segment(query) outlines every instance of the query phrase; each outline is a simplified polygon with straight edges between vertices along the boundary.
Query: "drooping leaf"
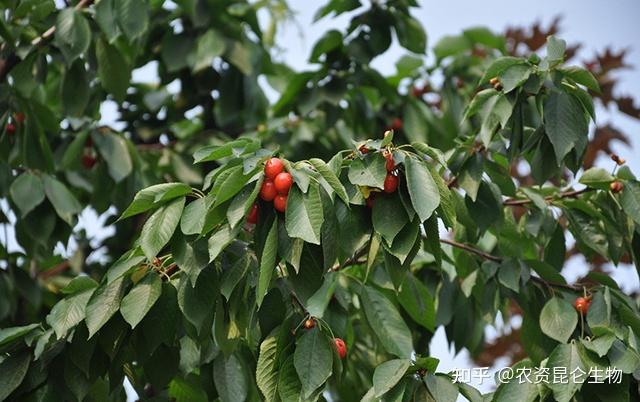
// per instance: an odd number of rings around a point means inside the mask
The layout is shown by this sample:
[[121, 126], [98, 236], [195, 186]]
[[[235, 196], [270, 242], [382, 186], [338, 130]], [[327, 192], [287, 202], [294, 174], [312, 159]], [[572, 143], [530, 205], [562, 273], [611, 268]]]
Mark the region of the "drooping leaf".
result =
[[307, 242], [316, 244], [320, 244], [321, 237], [321, 229], [323, 221], [323, 212], [319, 189], [317, 183], [309, 186], [309, 191], [305, 194], [296, 186], [292, 187], [289, 193], [285, 215], [285, 226], [290, 237], [302, 239]]
[[577, 326], [578, 320], [577, 313], [570, 303], [559, 297], [554, 297], [545, 304], [540, 314], [540, 328], [544, 334], [561, 343], [566, 343]]
[[400, 381], [407, 371], [411, 364], [410, 359], [394, 359], [383, 363], [375, 369], [373, 377], [373, 384], [375, 392], [375, 397], [381, 397], [389, 391]]
[[330, 377], [332, 371], [333, 353], [326, 337], [315, 327], [304, 334], [297, 342], [294, 357], [294, 364], [301, 383], [304, 397], [308, 397]]
[[87, 303], [85, 312], [86, 314], [86, 324], [89, 331], [89, 337], [95, 335], [119, 309], [125, 286], [125, 277], [122, 276], [110, 283], [106, 282], [101, 283], [99, 287], [92, 293]]
[[121, 220], [126, 218], [146, 211], [152, 208], [160, 205], [175, 198], [183, 196], [190, 193], [191, 189], [188, 185], [181, 183], [163, 183], [148, 187], [138, 192], [129, 206], [122, 214], [119, 219]]
[[268, 290], [277, 261], [278, 237], [277, 224], [277, 220], [274, 220], [272, 226], [267, 235], [261, 257], [260, 264], [260, 272], [258, 281], [258, 285], [256, 289], [256, 302], [258, 306], [260, 306]]
[[241, 360], [234, 353], [227, 358], [221, 353], [214, 361], [213, 370], [214, 376], [214, 380], [219, 397], [222, 402], [243, 402], [247, 397], [249, 391], [248, 386], [248, 380], [245, 367]]
[[159, 276], [154, 272], [149, 272], [142, 280], [136, 284], [126, 296], [121, 301], [120, 311], [125, 321], [130, 324], [132, 329], [138, 325], [153, 306], [160, 296], [162, 288], [162, 282]]
[[409, 358], [413, 350], [413, 344], [410, 330], [391, 301], [377, 290], [371, 287], [365, 286], [361, 294], [366, 317], [372, 329], [373, 329], [385, 350], [390, 353], [401, 358]]
[[45, 196], [44, 186], [41, 178], [28, 171], [17, 177], [15, 181], [12, 183], [9, 191], [12, 199], [21, 212], [21, 216], [24, 217], [44, 200]]
[[421, 222], [426, 221], [431, 215], [440, 203], [440, 196], [438, 188], [424, 162], [409, 157], [405, 160], [407, 185], [413, 206], [419, 217]]
[[179, 222], [184, 207], [185, 199], [183, 197], [174, 200], [160, 208], [152, 214], [144, 225], [141, 232], [140, 239], [140, 245], [146, 257], [151, 260], [161, 251], [171, 238]]

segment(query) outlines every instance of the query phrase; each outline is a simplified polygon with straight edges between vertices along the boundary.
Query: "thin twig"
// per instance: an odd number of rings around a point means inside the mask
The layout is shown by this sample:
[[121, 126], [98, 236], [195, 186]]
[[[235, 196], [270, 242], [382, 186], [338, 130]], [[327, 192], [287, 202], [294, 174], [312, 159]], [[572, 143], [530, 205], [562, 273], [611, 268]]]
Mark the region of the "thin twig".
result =
[[[556, 199], [570, 198], [574, 198], [584, 193], [591, 191], [590, 187], [579, 190], [574, 190], [562, 192], [558, 195], [554, 195], [545, 197], [544, 200], [548, 203]], [[508, 206], [521, 206], [526, 205], [533, 202], [529, 199], [508, 199], [503, 202], [503, 205]]]
[[368, 243], [359, 250], [351, 257], [344, 261], [343, 263], [334, 265], [333, 267], [329, 269], [329, 272], [335, 272], [340, 270], [348, 266], [361, 264], [365, 262], [360, 260], [360, 256], [361, 257], [368, 253]]
[[478, 249], [465, 244], [444, 238], [441, 238], [440, 241], [442, 243], [448, 244], [457, 248], [459, 248], [471, 253], [478, 255], [488, 260], [496, 262], [501, 262], [502, 258], [490, 254]]
[[[0, 82], [4, 81], [6, 77], [15, 66], [20, 63], [21, 60], [14, 51], [8, 55], [6, 59], [0, 61]], [[55, 33], [56, 29], [55, 25], [49, 28], [41, 35], [32, 40], [31, 44], [35, 47], [42, 45], [49, 41]], [[75, 7], [76, 10], [79, 10], [88, 6], [92, 4], [94, 0], [81, 0]]]
[[[444, 243], [477, 255], [482, 257], [485, 259], [496, 262], [502, 262], [502, 258], [488, 253], [468, 245], [454, 241], [445, 238], [441, 238], [440, 242]], [[581, 284], [571, 285], [565, 284], [557, 282], [549, 281], [543, 279], [539, 277], [531, 276], [530, 279], [535, 282], [549, 286], [563, 288], [574, 291], [581, 290], [582, 288]]]

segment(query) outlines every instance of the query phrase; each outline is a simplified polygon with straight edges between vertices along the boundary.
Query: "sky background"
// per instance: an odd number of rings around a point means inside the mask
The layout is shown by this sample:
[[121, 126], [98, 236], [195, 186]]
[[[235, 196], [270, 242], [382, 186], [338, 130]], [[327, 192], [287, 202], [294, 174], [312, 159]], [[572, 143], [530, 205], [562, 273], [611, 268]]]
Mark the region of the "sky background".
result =
[[[640, 68], [640, 24], [636, 21], [640, 15], [640, 0], [619, 0], [612, 2], [585, 0], [555, 0], [507, 1], [489, 0], [471, 1], [455, 0], [439, 1], [419, 1], [421, 7], [412, 13], [424, 25], [428, 35], [430, 49], [442, 36], [459, 34], [464, 29], [475, 26], [486, 26], [498, 33], [510, 26], [529, 26], [536, 21], [541, 21], [546, 27], [555, 16], [562, 15], [561, 32], [557, 35], [571, 44], [578, 42], [584, 43], [575, 61], [591, 58], [595, 53], [611, 45], [615, 51], [628, 47], [627, 63]], [[352, 14], [343, 15], [337, 18], [326, 18], [316, 23], [311, 22], [316, 11], [326, 1], [289, 0], [289, 5], [295, 13], [295, 22], [290, 23], [278, 32], [276, 42], [283, 48], [278, 58], [297, 70], [315, 68], [306, 62], [314, 43], [330, 28], [344, 29], [348, 24]], [[629, 136], [632, 142], [631, 148], [617, 143], [613, 150], [626, 159], [634, 172], [640, 172], [640, 159], [634, 156], [640, 148], [640, 123], [611, 109], [607, 110], [600, 107], [598, 111], [598, 123], [611, 122]], [[468, 354], [464, 351], [457, 355], [448, 347], [443, 329], [437, 331], [431, 346], [431, 355], [441, 359], [438, 371], [446, 371], [474, 367]], [[78, 227], [87, 230], [89, 237], [94, 237], [97, 244], [101, 238], [112, 235], [112, 230], [104, 227], [105, 216], [98, 217], [93, 211], [87, 210], [81, 215]], [[621, 79], [616, 91], [618, 95], [627, 94], [640, 98], [640, 69], [628, 69], [615, 74]], [[386, 53], [376, 58], [371, 65], [384, 73], [389, 74], [395, 71], [394, 63], [407, 52], [395, 43]], [[610, 268], [614, 278], [626, 290], [639, 289], [639, 281], [634, 266]], [[574, 259], [562, 273], [570, 282], [587, 273], [589, 267], [584, 260]], [[154, 66], [149, 66], [133, 73], [136, 81], [153, 82], [156, 77]], [[106, 105], [103, 111], [103, 123], [113, 123], [117, 118], [113, 106]], [[490, 391], [493, 387], [493, 381], [472, 381], [472, 385], [478, 386], [482, 391]], [[508, 331], [508, 327], [499, 326], [487, 329], [489, 339], [501, 331]], [[11, 224], [8, 228], [10, 249], [16, 247]], [[608, 168], [612, 166], [609, 158], [599, 158], [598, 165]], [[5, 212], [8, 208], [5, 201], [0, 199], [0, 206]], [[71, 253], [75, 245], [71, 244], [64, 252]], [[505, 362], [497, 362], [493, 369], [501, 367]], [[130, 392], [130, 400], [135, 400], [134, 394]], [[518, 327], [519, 321], [509, 323]], [[427, 60], [433, 60], [430, 53]]]

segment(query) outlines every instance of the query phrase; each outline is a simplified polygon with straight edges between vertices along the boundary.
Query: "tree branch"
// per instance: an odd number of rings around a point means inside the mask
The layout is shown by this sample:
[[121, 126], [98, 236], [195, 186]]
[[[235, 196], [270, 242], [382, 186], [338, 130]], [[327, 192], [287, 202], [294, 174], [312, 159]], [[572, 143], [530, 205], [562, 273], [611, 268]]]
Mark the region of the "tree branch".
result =
[[[496, 262], [502, 262], [502, 258], [488, 253], [468, 245], [447, 239], [441, 237], [440, 242], [441, 242], [477, 255], [485, 259]], [[530, 279], [535, 282], [548, 286], [563, 288], [573, 291], [580, 291], [582, 288], [580, 284], [572, 285], [565, 284], [557, 282], [548, 281], [543, 279], [539, 277], [531, 276]]]
[[[591, 188], [586, 188], [579, 190], [574, 190], [562, 192], [558, 195], [548, 196], [544, 198], [546, 202], [550, 202], [554, 200], [554, 199], [573, 198], [577, 197], [582, 194], [588, 192], [592, 190]], [[515, 199], [511, 198], [513, 199], [508, 199], [503, 202], [503, 205], [508, 206], [521, 206], [526, 205], [532, 203], [532, 201], [528, 199]]]
[[489, 254], [483, 251], [465, 244], [444, 238], [441, 238], [440, 241], [442, 243], [448, 244], [455, 247], [477, 255], [482, 257], [485, 259], [496, 262], [501, 262], [503, 258]]
[[[6, 77], [14, 67], [22, 61], [14, 51], [8, 55], [6, 59], [0, 59], [0, 83], [4, 81]], [[49, 28], [41, 35], [32, 40], [31, 44], [35, 47], [38, 46], [43, 45], [51, 39], [55, 33], [56, 29], [55, 25]], [[95, 0], [81, 0], [75, 7], [76, 11], [82, 9], [92, 4]]]
[[335, 272], [340, 270], [348, 266], [360, 264], [365, 263], [366, 261], [362, 261], [359, 259], [368, 253], [369, 243], [367, 245], [363, 247], [359, 250], [351, 257], [344, 261], [343, 263], [334, 265], [333, 267], [329, 269], [329, 272]]

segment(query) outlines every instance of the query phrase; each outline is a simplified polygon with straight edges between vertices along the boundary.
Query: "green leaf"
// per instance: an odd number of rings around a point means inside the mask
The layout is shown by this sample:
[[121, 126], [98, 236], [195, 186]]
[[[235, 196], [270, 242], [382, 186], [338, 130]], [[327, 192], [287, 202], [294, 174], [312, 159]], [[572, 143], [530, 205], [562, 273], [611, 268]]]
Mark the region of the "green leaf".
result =
[[549, 36], [547, 39], [547, 60], [551, 68], [563, 62], [564, 60], [564, 55], [566, 48], [566, 42], [553, 36]]
[[209, 267], [201, 272], [196, 281], [195, 286], [192, 285], [192, 281], [187, 277], [183, 277], [180, 281], [178, 292], [178, 304], [186, 319], [200, 331], [202, 330], [205, 323], [211, 325], [210, 320], [214, 313], [219, 291], [218, 281], [216, 272], [213, 267]]
[[277, 387], [278, 393], [282, 402], [300, 402], [301, 386], [300, 381], [296, 372], [294, 361], [294, 356], [289, 356], [280, 366], [278, 373], [279, 374]]
[[160, 208], [152, 214], [144, 225], [141, 232], [140, 239], [140, 245], [146, 257], [151, 260], [161, 251], [171, 238], [179, 222], [184, 206], [185, 198], [181, 197], [172, 201], [168, 204]]
[[489, 146], [495, 132], [498, 127], [504, 128], [507, 124], [513, 112], [513, 106], [507, 97], [503, 93], [499, 93], [497, 96], [493, 97], [486, 102], [483, 108], [483, 112], [484, 117], [479, 135], [485, 146]]
[[227, 142], [223, 145], [213, 145], [200, 148], [193, 154], [194, 162], [195, 163], [217, 160], [232, 156], [239, 156], [247, 152], [254, 151], [259, 147], [259, 143], [245, 138], [241, 138]]
[[376, 289], [365, 286], [361, 294], [364, 311], [370, 326], [376, 334], [385, 350], [390, 353], [401, 358], [409, 358], [413, 351], [413, 344], [410, 330], [391, 301]]
[[120, 307], [120, 311], [126, 322], [130, 324], [133, 330], [138, 324], [146, 315], [153, 306], [160, 296], [162, 288], [162, 282], [158, 274], [154, 272], [149, 272], [142, 280], [136, 284], [126, 296], [122, 300]]
[[235, 239], [240, 228], [231, 229], [228, 224], [223, 226], [209, 238], [208, 242], [209, 254], [209, 262], [214, 261], [225, 248]]
[[331, 187], [336, 194], [343, 200], [345, 204], [349, 205], [349, 199], [345, 188], [331, 168], [322, 160], [317, 158], [313, 158], [309, 160], [319, 174], [324, 178]]
[[234, 354], [230, 355], [227, 359], [222, 353], [214, 360], [213, 369], [213, 377], [217, 392], [222, 402], [243, 402], [247, 398], [248, 392], [248, 380], [246, 370], [241, 360]]
[[640, 225], [640, 183], [636, 182], [629, 181], [624, 183], [624, 188], [620, 195], [620, 203], [625, 213], [630, 217], [631, 217], [636, 224]]
[[321, 55], [328, 53], [338, 47], [342, 46], [343, 40], [342, 35], [339, 31], [335, 30], [329, 30], [316, 42], [311, 53], [309, 61], [312, 63], [317, 63]]
[[290, 237], [295, 238], [299, 238], [309, 243], [320, 244], [321, 237], [321, 229], [324, 218], [320, 194], [317, 183], [311, 184], [307, 193], [303, 194], [301, 190], [296, 186], [292, 187], [289, 193], [285, 215], [285, 227]]
[[424, 162], [408, 157], [405, 161], [407, 185], [413, 206], [422, 222], [427, 220], [438, 206], [440, 202], [440, 196], [438, 188], [427, 167]]
[[443, 375], [436, 375], [429, 373], [425, 376], [424, 381], [431, 395], [435, 397], [437, 402], [455, 402], [458, 397], [458, 389], [453, 383], [451, 379]]
[[487, 88], [477, 93], [473, 98], [467, 107], [463, 118], [465, 121], [483, 109], [485, 104], [493, 97], [499, 94], [499, 92], [492, 88]]
[[15, 181], [11, 185], [9, 191], [12, 199], [20, 211], [23, 218], [43, 201], [45, 197], [44, 185], [40, 177], [35, 175], [31, 172], [27, 171], [17, 177]]
[[553, 146], [558, 166], [568, 153], [588, 135], [588, 123], [586, 119], [580, 102], [572, 96], [563, 91], [553, 91], [544, 105], [544, 119], [547, 136]]
[[[513, 378], [505, 379], [500, 383], [493, 400], [497, 402], [534, 402], [539, 396], [537, 385], [532, 381], [521, 381], [518, 377], [514, 375]], [[512, 367], [514, 373], [519, 372], [516, 370], [521, 370], [523, 372], [530, 370], [535, 373], [535, 369], [531, 366], [531, 362], [528, 358], [517, 363]]]
[[586, 375], [580, 376], [578, 369], [588, 373], [589, 369], [586, 367], [581, 358], [578, 349], [578, 344], [573, 343], [571, 344], [559, 344], [548, 357], [547, 366], [553, 374], [555, 367], [566, 368], [566, 373], [571, 373], [576, 372], [576, 380], [574, 383], [572, 375], [568, 375], [564, 382], [558, 381], [550, 381], [546, 386], [550, 388], [553, 392], [554, 399], [558, 402], [567, 402], [571, 401], [575, 392], [581, 388], [583, 382], [587, 381]]
[[517, 64], [507, 68], [499, 74], [500, 83], [502, 84], [503, 88], [503, 93], [508, 93], [520, 86], [528, 79], [532, 71], [531, 67], [526, 64]]
[[546, 303], [541, 312], [539, 321], [540, 327], [543, 333], [553, 339], [562, 343], [566, 343], [569, 339], [576, 327], [578, 322], [578, 318], [577, 313], [571, 304], [562, 298], [554, 297]]
[[409, 219], [404, 209], [398, 196], [393, 197], [389, 196], [381, 196], [376, 199], [373, 207], [372, 216], [372, 221], [374, 229], [386, 240], [387, 244], [392, 244], [399, 232], [409, 223]]
[[593, 330], [595, 336], [590, 339], [583, 338], [579, 341], [588, 349], [594, 352], [600, 357], [604, 357], [612, 347], [613, 343], [616, 339], [616, 337], [613, 331], [605, 327], [599, 327], [591, 329]]
[[277, 365], [278, 339], [277, 335], [279, 334], [281, 328], [276, 328], [261, 342], [256, 369], [256, 384], [262, 393], [267, 401], [276, 400], [276, 395], [278, 388], [278, 374]]
[[348, 176], [350, 182], [355, 185], [374, 187], [381, 189], [384, 187], [384, 180], [387, 173], [385, 165], [385, 160], [381, 155], [374, 154], [363, 159], [355, 158], [349, 167]]
[[115, 4], [118, 21], [119, 26], [127, 37], [131, 40], [133, 40], [143, 35], [147, 30], [149, 23], [149, 6], [146, 0], [116, 0]]
[[163, 204], [175, 198], [184, 196], [191, 192], [191, 187], [182, 183], [163, 183], [148, 187], [136, 193], [134, 199], [127, 209], [122, 214], [119, 219], [120, 220], [146, 211], [152, 208]]
[[594, 167], [589, 169], [583, 173], [579, 180], [580, 183], [588, 186], [589, 187], [605, 190], [609, 190], [609, 185], [615, 178], [606, 170], [602, 168], [598, 168]]
[[256, 302], [258, 306], [260, 306], [268, 290], [277, 261], [278, 236], [277, 223], [277, 219], [273, 221], [272, 226], [267, 235], [261, 257], [260, 262], [260, 270], [257, 289], [256, 287]]
[[0, 329], [0, 348], [11, 343], [16, 340], [21, 338], [30, 333], [36, 328], [40, 327], [40, 324], [35, 323], [29, 325], [17, 327], [13, 327]]
[[590, 71], [586, 69], [580, 67], [574, 66], [570, 66], [559, 69], [564, 75], [572, 80], [577, 83], [584, 86], [593, 92], [600, 93], [600, 88], [598, 82]]
[[379, 398], [393, 388], [402, 378], [406, 374], [407, 370], [411, 365], [411, 360], [407, 359], [394, 359], [383, 363], [376, 368], [373, 375], [373, 385], [375, 392], [375, 397]]
[[244, 187], [234, 198], [231, 202], [226, 212], [226, 216], [230, 227], [235, 228], [246, 216], [253, 206], [255, 204], [257, 196], [260, 190], [260, 181], [257, 181]]
[[395, 13], [395, 29], [398, 40], [401, 46], [415, 53], [424, 54], [426, 49], [427, 37], [421, 23], [409, 15], [404, 13]]
[[99, 287], [93, 292], [86, 306], [86, 324], [89, 331], [89, 338], [96, 334], [99, 329], [118, 311], [125, 287], [125, 276], [122, 276], [110, 283], [106, 282], [101, 283]]
[[253, 171], [243, 175], [243, 165], [232, 167], [225, 172], [227, 174], [219, 176], [219, 179], [215, 183], [212, 192], [215, 196], [214, 208], [219, 205], [235, 196], [245, 185], [253, 175]]
[[23, 381], [28, 370], [31, 360], [30, 353], [22, 352], [24, 353], [19, 353], [6, 357], [0, 364], [0, 400], [4, 401]]
[[414, 321], [430, 331], [434, 331], [435, 325], [435, 319], [436, 315], [435, 304], [432, 296], [428, 290], [411, 272], [407, 271], [405, 279], [400, 287], [398, 295], [398, 300], [400, 304]]
[[296, 348], [294, 355], [294, 364], [301, 383], [304, 397], [307, 398], [328, 379], [332, 372], [333, 354], [331, 347], [327, 339], [316, 325], [316, 327], [308, 331], [297, 341]]
[[324, 276], [322, 285], [318, 289], [306, 302], [306, 307], [308, 314], [314, 317], [322, 318], [334, 292], [334, 290], [337, 284], [337, 275], [334, 273], [329, 273]]
[[115, 39], [119, 36], [120, 30], [117, 23], [118, 21], [115, 6], [115, 0], [101, 0], [94, 6], [96, 14], [95, 15], [95, 19], [98, 25], [110, 43], [113, 43]]
[[96, 56], [98, 63], [98, 74], [102, 87], [114, 97], [117, 102], [123, 102], [126, 96], [126, 92], [131, 78], [131, 73], [129, 65], [117, 48], [100, 39], [96, 45]]
[[109, 173], [115, 182], [118, 183], [131, 174], [133, 167], [131, 156], [130, 156], [126, 140], [121, 136], [110, 131], [103, 134], [95, 133], [92, 137], [97, 149], [104, 160], [107, 162]]
[[75, 222], [75, 215], [82, 211], [82, 207], [75, 197], [67, 188], [64, 184], [51, 176], [47, 175], [43, 175], [44, 186], [44, 190], [47, 197], [60, 217], [71, 226], [73, 226]]
[[207, 209], [207, 198], [198, 198], [187, 205], [181, 217], [180, 224], [181, 231], [186, 235], [199, 234], [203, 231]]
[[92, 296], [94, 288], [93, 287], [86, 290], [61, 300], [55, 304], [46, 319], [47, 323], [52, 327], [58, 339], [61, 339], [66, 336], [68, 332], [81, 322], [85, 317], [85, 310], [91, 296]]
[[215, 58], [220, 56], [224, 53], [225, 47], [224, 39], [219, 32], [213, 29], [210, 29], [198, 39], [194, 56], [190, 63], [193, 72], [197, 72], [211, 66]]
[[89, 82], [83, 61], [79, 60], [72, 64], [70, 68], [65, 71], [64, 77], [62, 83], [62, 100], [65, 111], [68, 115], [76, 117], [82, 116], [89, 100], [90, 93]]
[[445, 58], [459, 53], [469, 48], [471, 44], [469, 40], [463, 36], [455, 35], [447, 35], [449, 36], [444, 36], [433, 46], [433, 50], [435, 55], [438, 60], [441, 60]]
[[70, 64], [81, 55], [86, 52], [89, 47], [91, 40], [91, 30], [88, 22], [81, 12], [71, 7], [63, 9], [58, 15], [56, 21], [55, 40], [65, 57], [67, 64]]
[[510, 67], [514, 65], [520, 64], [524, 64], [524, 60], [521, 58], [506, 56], [494, 60], [490, 66], [486, 69], [484, 74], [479, 83], [480, 85], [488, 83], [490, 79], [496, 77], [505, 70]]

